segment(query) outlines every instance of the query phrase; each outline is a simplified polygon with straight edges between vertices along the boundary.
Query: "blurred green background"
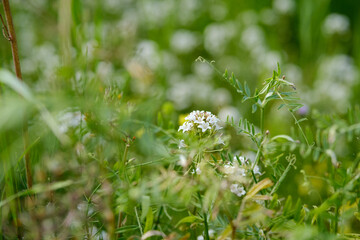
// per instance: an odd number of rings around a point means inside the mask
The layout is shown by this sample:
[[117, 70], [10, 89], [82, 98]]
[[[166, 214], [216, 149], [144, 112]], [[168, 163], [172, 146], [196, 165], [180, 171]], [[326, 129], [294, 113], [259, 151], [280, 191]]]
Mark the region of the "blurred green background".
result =
[[[221, 77], [205, 64], [193, 61], [199, 56], [215, 61], [215, 65], [222, 71], [226, 68], [236, 73], [240, 81], [248, 81], [252, 87], [258, 86], [264, 78], [268, 76], [279, 61], [288, 80], [295, 83], [308, 110], [315, 107], [322, 112], [345, 112], [350, 104], [356, 103], [359, 90], [359, 64], [360, 18], [358, 14], [360, 4], [355, 1], [303, 0], [245, 1], [203, 1], [199, 0], [159, 1], [149, 0], [143, 1], [117, 0], [91, 1], [70, 0], [48, 1], [43, 0], [25, 1], [11, 1], [18, 38], [22, 68], [25, 81], [40, 92], [50, 86], [54, 87], [62, 84], [57, 83], [59, 69], [66, 67], [69, 75], [63, 77], [79, 82], [80, 68], [86, 66], [88, 77], [94, 77], [106, 85], [115, 82], [124, 88], [126, 95], [138, 98], [154, 96], [162, 100], [171, 102], [178, 111], [187, 112], [193, 109], [205, 109], [213, 111], [223, 117], [229, 114], [237, 118], [248, 115], [250, 106], [242, 105], [233, 90], [221, 81]], [[3, 37], [0, 46], [1, 68], [12, 68], [10, 46]], [[287, 118], [277, 113], [269, 113], [273, 121], [267, 120], [266, 124], [274, 128]], [[131, 77], [132, 81], [126, 81], [128, 73]]]

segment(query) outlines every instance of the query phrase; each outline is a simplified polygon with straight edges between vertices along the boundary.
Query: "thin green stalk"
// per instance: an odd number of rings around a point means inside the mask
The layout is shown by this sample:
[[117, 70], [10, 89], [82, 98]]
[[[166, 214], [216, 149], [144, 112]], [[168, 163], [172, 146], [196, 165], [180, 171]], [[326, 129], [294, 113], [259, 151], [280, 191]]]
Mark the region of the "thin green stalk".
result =
[[255, 159], [253, 166], [251, 168], [252, 172], [253, 170], [258, 163], [261, 155], [261, 151], [262, 147], [263, 138], [261, 138], [260, 145], [258, 148]]
[[264, 109], [262, 106], [260, 109], [260, 129], [262, 135], [264, 132]]
[[296, 160], [296, 158], [291, 158], [293, 159], [290, 159], [289, 163], [285, 170], [279, 179], [276, 183], [274, 187], [272, 189], [270, 193], [270, 195], [273, 195], [278, 189], [280, 185], [284, 180], [286, 176], [290, 170], [292, 165], [294, 165], [294, 164]]
[[287, 103], [283, 98], [280, 93], [276, 91], [276, 92], [279, 97], [287, 107], [291, 115], [295, 121], [295, 123], [298, 127], [303, 137], [304, 138], [307, 145], [309, 147], [310, 145], [304, 132], [301, 126], [293, 112], [290, 110]]
[[204, 226], [205, 240], [210, 240], [209, 234], [208, 232], [208, 228], [207, 215], [204, 209], [203, 208], [202, 198], [200, 192], [197, 192], [198, 197], [200, 202], [200, 205], [202, 209], [204, 212], [203, 211]]
[[[18, 51], [17, 40], [14, 26], [11, 11], [10, 5], [8, 0], [2, 0], [6, 20], [7, 24], [7, 29], [6, 29], [8, 36], [8, 40], [10, 41], [11, 45], [13, 60], [16, 75], [18, 79], [22, 80], [22, 76], [20, 63]], [[31, 188], [33, 184], [32, 179], [31, 165], [29, 152], [24, 155], [25, 166], [26, 172], [27, 188]], [[24, 119], [23, 126], [23, 139], [24, 149], [26, 150], [28, 147], [29, 143], [28, 130], [28, 126], [26, 121]]]
[[203, 216], [204, 220], [204, 228], [205, 228], [204, 230], [205, 234], [205, 238], [206, 240], [210, 240], [209, 233], [207, 232], [209, 232], [207, 220], [207, 214], [204, 212]]
[[140, 217], [139, 219], [138, 213], [136, 207], [134, 207], [134, 209], [137, 221], [141, 235], [143, 235], [143, 232], [142, 227], [140, 221]]

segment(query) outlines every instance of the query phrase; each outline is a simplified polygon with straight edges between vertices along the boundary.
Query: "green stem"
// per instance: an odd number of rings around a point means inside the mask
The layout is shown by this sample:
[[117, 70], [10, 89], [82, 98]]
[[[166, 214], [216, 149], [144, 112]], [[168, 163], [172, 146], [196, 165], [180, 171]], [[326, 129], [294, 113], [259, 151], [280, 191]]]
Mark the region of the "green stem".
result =
[[207, 216], [206, 212], [203, 208], [202, 198], [200, 193], [198, 190], [197, 194], [200, 202], [200, 205], [203, 211], [204, 226], [205, 240], [210, 240], [208, 231], [208, 227]]
[[258, 148], [255, 159], [253, 166], [251, 168], [252, 172], [253, 170], [258, 163], [260, 158], [262, 146], [262, 142], [263, 138], [259, 139], [261, 140], [260, 146]]
[[304, 132], [301, 126], [293, 112], [291, 111], [287, 103], [283, 98], [279, 92], [276, 92], [280, 99], [281, 99], [288, 109], [291, 115], [295, 121], [295, 123], [298, 127], [303, 137], [304, 138], [307, 145], [309, 147], [310, 145]]
[[262, 106], [260, 109], [260, 129], [262, 135], [264, 132], [264, 109]]
[[205, 238], [206, 240], [210, 240], [209, 234], [208, 231], [207, 215], [206, 213], [205, 213], [203, 214], [204, 222], [205, 230], [204, 228], [205, 234]]
[[291, 158], [293, 159], [290, 159], [289, 163], [285, 170], [279, 179], [276, 183], [274, 187], [272, 189], [270, 193], [270, 195], [273, 195], [278, 189], [280, 185], [284, 180], [289, 171], [290, 171], [292, 165], [293, 166], [295, 164], [296, 158]]

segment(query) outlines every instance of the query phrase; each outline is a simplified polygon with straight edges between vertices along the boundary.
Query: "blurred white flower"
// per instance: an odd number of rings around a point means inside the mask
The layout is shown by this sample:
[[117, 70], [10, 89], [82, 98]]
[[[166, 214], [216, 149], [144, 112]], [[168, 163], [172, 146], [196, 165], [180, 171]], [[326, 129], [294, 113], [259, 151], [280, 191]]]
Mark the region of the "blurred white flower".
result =
[[[243, 165], [247, 164], [248, 161], [246, 160], [244, 156], [240, 156], [238, 157], [241, 163]], [[233, 161], [236, 162], [237, 162], [237, 157], [235, 156], [234, 155]]]
[[175, 106], [177, 110], [182, 110], [189, 107], [193, 103], [197, 105], [204, 105], [208, 103], [208, 98], [213, 90], [211, 84], [207, 83], [200, 82], [197, 76], [193, 75], [183, 76], [179, 74], [173, 74], [170, 79], [170, 87], [167, 91], [167, 96], [169, 100], [173, 101]]
[[228, 175], [234, 174], [235, 170], [235, 166], [234, 166], [230, 164], [225, 164], [224, 167], [224, 173]]
[[266, 9], [261, 10], [260, 14], [260, 18], [262, 23], [268, 25], [272, 25], [276, 24], [278, 20], [278, 16], [273, 9], [268, 8], [264, 8]]
[[296, 4], [294, 0], [274, 0], [273, 4], [273, 8], [279, 12], [280, 13], [285, 14], [289, 14], [293, 13], [296, 8]]
[[142, 3], [139, 6], [139, 12], [138, 16], [143, 18], [143, 21], [147, 23], [147, 27], [150, 28], [154, 28], [162, 26], [173, 12], [176, 8], [174, 6], [175, 2], [171, 1], [163, 1], [155, 0], [153, 1], [146, 1]]
[[291, 82], [297, 85], [301, 83], [302, 83], [303, 77], [302, 69], [297, 65], [293, 64], [289, 63], [291, 64], [286, 64], [283, 68], [285, 72], [286, 76], [286, 79]]
[[240, 14], [242, 22], [245, 26], [248, 26], [257, 24], [258, 20], [258, 15], [256, 11], [254, 10], [247, 10], [241, 13]]
[[255, 174], [259, 175], [262, 175], [262, 172], [261, 174], [260, 169], [258, 165], [256, 165], [253, 170], [254, 174], [257, 175]]
[[200, 1], [188, 0], [178, 0], [177, 3], [176, 11], [179, 22], [183, 25], [188, 25], [194, 22], [199, 16], [199, 12], [202, 7], [202, 5]]
[[241, 37], [241, 46], [245, 46], [246, 49], [251, 50], [256, 47], [259, 46], [264, 45], [264, 39], [265, 39], [263, 30], [258, 26], [254, 25], [248, 27], [242, 32]]
[[228, 9], [226, 5], [224, 3], [220, 2], [211, 4], [210, 3], [209, 10], [211, 18], [215, 20], [216, 21], [220, 21], [224, 19], [228, 13]]
[[201, 235], [200, 234], [197, 238], [197, 240], [204, 240], [204, 237]]
[[226, 176], [233, 178], [246, 177], [247, 177], [247, 169], [242, 164], [241, 167], [238, 163], [237, 159], [234, 158], [234, 159], [233, 163], [225, 163], [223, 167], [223, 170]]
[[356, 82], [358, 77], [358, 71], [354, 63], [353, 59], [349, 56], [342, 54], [337, 54], [339, 55], [330, 56], [323, 58], [320, 64], [318, 71], [318, 80], [322, 81], [331, 82], [335, 82], [348, 84], [352, 84]]
[[225, 144], [224, 140], [220, 137], [218, 139], [218, 144], [222, 145], [226, 145]]
[[230, 104], [232, 100], [232, 98], [231, 94], [227, 89], [223, 88], [218, 88], [220, 89], [217, 89], [210, 95], [212, 104], [215, 106], [224, 106]]
[[110, 62], [106, 62], [102, 61], [100, 62], [99, 62], [96, 68], [96, 72], [98, 76], [99, 76], [102, 81], [109, 81], [109, 79], [113, 73], [113, 64]]
[[233, 118], [235, 122], [237, 122], [239, 121], [241, 116], [240, 115], [239, 111], [235, 107], [231, 106], [228, 106], [221, 108], [218, 114], [219, 117], [224, 123], [228, 117], [230, 121]]
[[243, 186], [239, 186], [239, 184], [232, 184], [230, 187], [230, 191], [235, 194], [239, 197], [240, 197], [246, 194], [246, 192]]
[[208, 232], [210, 238], [214, 238], [215, 236], [215, 230], [211, 229], [209, 229]]
[[186, 157], [182, 154], [179, 156], [179, 160], [178, 165], [183, 166], [181, 167], [186, 167], [187, 165], [187, 161]]
[[180, 140], [178, 147], [179, 149], [187, 147], [187, 145], [186, 145], [184, 140], [182, 140], [184, 139]]
[[75, 128], [79, 126], [80, 126], [81, 122], [82, 124], [86, 124], [85, 120], [85, 116], [79, 111], [74, 111], [68, 110], [63, 112], [58, 115], [59, 128], [60, 132], [65, 133], [71, 128]]
[[331, 13], [333, 14], [328, 15], [324, 21], [323, 26], [323, 32], [328, 35], [337, 34], [342, 34], [346, 33], [349, 29], [350, 25], [350, 22], [347, 16], [335, 13]]
[[336, 108], [337, 111], [343, 112], [347, 109], [343, 107], [348, 104], [351, 94], [350, 90], [357, 82], [359, 75], [358, 69], [357, 69], [352, 58], [346, 55], [341, 54], [339, 55], [329, 56], [321, 60], [313, 90], [309, 92], [313, 103], [323, 104], [324, 107], [329, 106], [330, 102], [332, 108]]
[[214, 71], [213, 70], [207, 63], [202, 63], [204, 62], [195, 61], [193, 65], [193, 69], [197, 76], [203, 80], [210, 80], [212, 76]]
[[171, 48], [176, 52], [178, 53], [185, 54], [189, 53], [194, 50], [194, 49], [199, 43], [198, 38], [196, 34], [191, 32], [192, 31], [184, 30], [179, 30], [175, 32], [171, 38], [170, 43]]
[[196, 174], [199, 175], [200, 175], [202, 171], [201, 170], [198, 166], [196, 169]]
[[144, 41], [143, 41], [138, 44], [136, 53], [136, 57], [140, 62], [144, 63], [152, 69], [154, 70], [155, 69], [159, 66], [161, 62], [161, 58], [159, 52], [158, 46], [155, 42], [148, 40]]
[[226, 48], [228, 41], [230, 41], [235, 34], [236, 32], [236, 28], [233, 23], [229, 22], [228, 23], [222, 24], [214, 23], [207, 26], [204, 32], [204, 46], [206, 50], [210, 53], [215, 55], [219, 55], [223, 54]]

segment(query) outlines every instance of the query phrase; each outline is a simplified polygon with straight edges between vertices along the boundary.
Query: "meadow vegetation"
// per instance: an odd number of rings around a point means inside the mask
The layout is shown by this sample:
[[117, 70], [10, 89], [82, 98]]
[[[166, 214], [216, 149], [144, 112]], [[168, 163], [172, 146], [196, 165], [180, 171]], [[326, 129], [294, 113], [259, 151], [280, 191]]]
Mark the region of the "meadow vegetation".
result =
[[[14, 39], [6, 8], [7, 0], [0, 3], [3, 32], [0, 46], [0, 239], [220, 239], [302, 239], [360, 239], [360, 109], [358, 104], [360, 55], [357, 42], [360, 38], [360, 5], [354, 1], [271, 0], [266, 1], [160, 0], [106, 0], [10, 1], [19, 53], [14, 53]], [[19, 56], [20, 65], [13, 61], [14, 54]]]

